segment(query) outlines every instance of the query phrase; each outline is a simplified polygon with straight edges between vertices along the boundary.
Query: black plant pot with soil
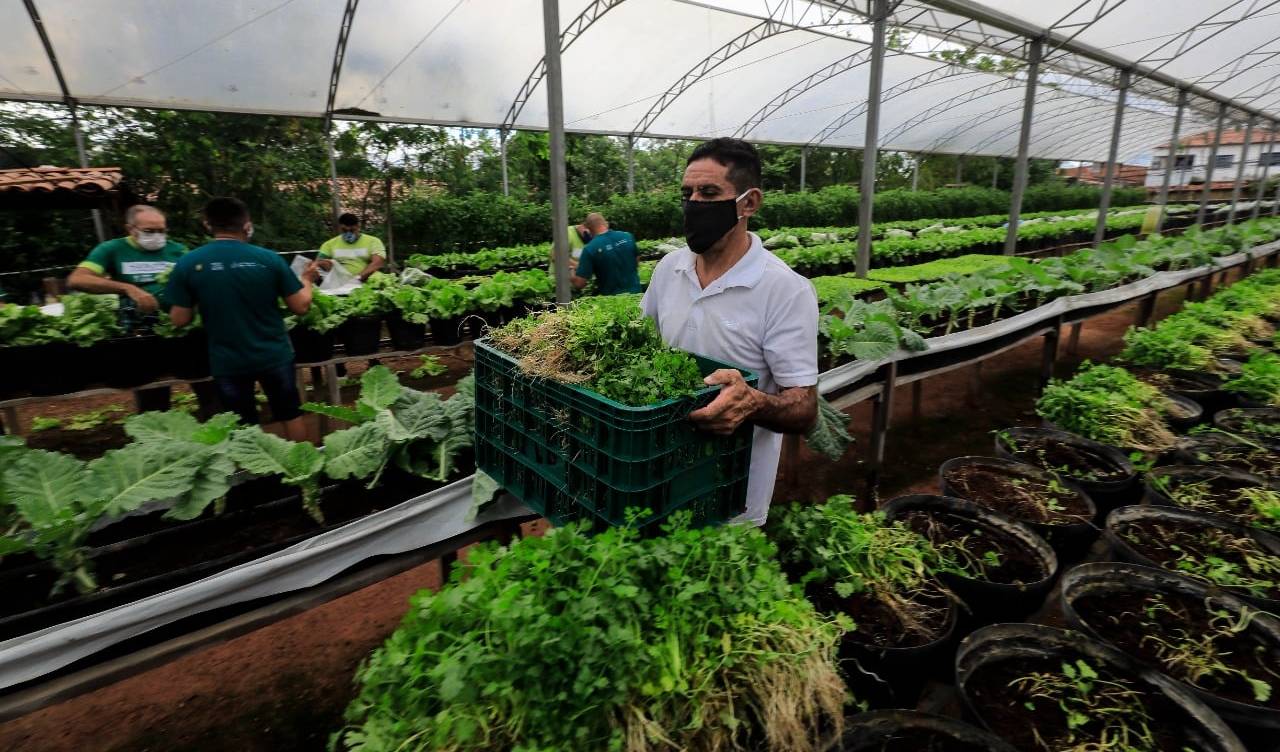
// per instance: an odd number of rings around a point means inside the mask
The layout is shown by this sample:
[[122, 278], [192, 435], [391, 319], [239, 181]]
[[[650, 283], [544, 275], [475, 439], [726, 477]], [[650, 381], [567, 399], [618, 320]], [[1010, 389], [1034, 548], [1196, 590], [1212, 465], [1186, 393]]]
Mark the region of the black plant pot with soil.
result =
[[345, 355], [366, 355], [374, 353], [378, 350], [381, 338], [382, 322], [382, 317], [378, 315], [371, 316], [358, 316], [349, 318], [336, 328], [337, 338], [343, 345]]
[[1241, 436], [1251, 441], [1267, 446], [1276, 451], [1280, 451], [1280, 408], [1270, 407], [1260, 408], [1237, 408], [1220, 411], [1213, 416], [1213, 424], [1218, 429]]
[[1137, 474], [1124, 451], [1065, 431], [1043, 428], [1015, 427], [997, 433], [995, 443], [996, 456], [1029, 464], [1063, 475], [1084, 490], [1102, 513], [1116, 507], [1136, 502], [1141, 497], [1141, 485]]
[[[1280, 680], [1273, 673], [1280, 664], [1280, 617], [1261, 613], [1244, 601], [1218, 589], [1157, 569], [1132, 564], [1100, 562], [1081, 565], [1063, 575], [1061, 598], [1063, 614], [1068, 625], [1106, 643], [1134, 659], [1183, 683], [1249, 741], [1280, 737]], [[1271, 686], [1270, 698], [1262, 701], [1248, 679], [1261, 680]], [[1222, 667], [1199, 677], [1193, 675], [1211, 661]], [[1249, 744], [1251, 748], [1262, 749], [1261, 744]]]
[[828, 748], [827, 752], [1016, 752], [1012, 746], [990, 733], [952, 718], [909, 710], [888, 709], [862, 713], [846, 719], [844, 733], [836, 744]]
[[24, 390], [39, 396], [71, 393], [84, 389], [95, 376], [93, 366], [86, 367], [86, 358], [91, 350], [67, 343], [51, 343], [47, 344], [6, 348], [0, 355], [5, 356], [3, 370], [20, 372], [15, 382], [16, 391]]
[[[1103, 718], [1085, 712], [1084, 725], [1072, 731], [1067, 728], [1067, 716], [1060, 707], [1076, 682], [1065, 675], [1064, 664], [1077, 671], [1081, 661], [1100, 677], [1088, 693], [1095, 703], [1104, 701], [1097, 693], [1122, 687], [1138, 694], [1120, 702], [1139, 703], [1149, 719], [1147, 726], [1155, 737], [1152, 749], [1161, 752], [1181, 752], [1190, 748], [1199, 752], [1245, 752], [1246, 748], [1223, 720], [1181, 684], [1148, 669], [1112, 647], [1076, 632], [1029, 624], [999, 624], [980, 629], [962, 641], [956, 656], [957, 684], [967, 709], [988, 729], [1021, 750], [1085, 748], [1072, 746], [1100, 737]], [[1051, 680], [1061, 678], [1067, 690], [1047, 692], [1048, 697], [1033, 698], [1024, 681], [1038, 676]], [[1134, 718], [1126, 714], [1117, 718], [1134, 724]]]
[[8, 346], [0, 347], [0, 360], [4, 365], [0, 370], [0, 400], [20, 396], [28, 391], [32, 381], [37, 375], [33, 368], [39, 361], [39, 350], [48, 345], [37, 346]]
[[1210, 414], [1196, 401], [1176, 394], [1165, 393], [1171, 404], [1165, 416], [1165, 420], [1174, 431], [1184, 432], [1202, 423], [1206, 415]]
[[1096, 507], [1086, 492], [1077, 486], [1035, 466], [1000, 458], [971, 456], [951, 459], [939, 467], [942, 495], [962, 498], [1002, 513], [1026, 524], [1049, 543], [1057, 553], [1061, 562], [1071, 561], [1083, 554], [1097, 537], [1098, 529], [1093, 523], [1097, 513]]
[[398, 310], [387, 317], [386, 322], [393, 349], [403, 351], [410, 351], [420, 349], [425, 345], [426, 337], [426, 325], [406, 321]]
[[963, 549], [955, 556], [981, 572], [968, 577], [940, 572], [939, 579], [969, 607], [965, 627], [1023, 618], [1037, 609], [1053, 583], [1058, 570], [1058, 559], [1051, 546], [1028, 526], [1012, 518], [966, 500], [932, 495], [908, 495], [891, 500], [880, 509], [889, 521], [900, 521], [941, 549], [951, 547]]
[[[1272, 490], [1280, 487], [1259, 476], [1233, 469], [1203, 465], [1170, 465], [1155, 468], [1146, 475], [1146, 503], [1184, 509], [1242, 525], [1271, 529], [1268, 521], [1255, 510], [1249, 500], [1240, 496], [1240, 492], [1252, 489]], [[1280, 521], [1272, 521], [1274, 525], [1280, 526]]]
[[1224, 590], [1269, 612], [1280, 614], [1280, 575], [1275, 571], [1262, 571], [1257, 568], [1271, 560], [1280, 572], [1280, 538], [1261, 530], [1174, 507], [1156, 506], [1130, 506], [1115, 510], [1108, 515], [1104, 536], [1113, 554], [1120, 560], [1170, 571], [1197, 581], [1215, 584]]
[[[853, 619], [858, 628], [846, 634], [838, 651], [842, 672], [854, 695], [874, 707], [900, 707], [914, 705], [924, 684], [946, 661], [940, 659], [953, 647], [960, 607], [940, 585], [906, 597], [894, 606], [866, 592], [842, 598], [827, 583], [810, 583], [806, 589], [807, 597], [826, 613], [844, 613]], [[911, 610], [910, 617], [918, 626], [909, 630], [902, 614], [903, 608]]]
[[289, 333], [291, 342], [297, 363], [316, 363], [328, 360], [333, 357], [336, 337], [334, 331], [320, 333], [302, 326], [295, 326]]
[[1222, 389], [1224, 378], [1211, 372], [1192, 371], [1177, 369], [1165, 369], [1154, 373], [1159, 374], [1164, 389], [1177, 396], [1192, 400], [1201, 406], [1204, 415], [1211, 415], [1220, 410], [1233, 406], [1236, 401], [1235, 395]]
[[1243, 435], [1219, 431], [1194, 434], [1180, 439], [1174, 449], [1164, 455], [1161, 464], [1174, 465], [1200, 465], [1235, 470], [1259, 476], [1275, 483], [1280, 483], [1280, 449]]
[[164, 339], [154, 336], [134, 336], [106, 340], [95, 344], [88, 354], [96, 375], [105, 385], [115, 388], [132, 388], [156, 381], [163, 373], [166, 363], [164, 359]]

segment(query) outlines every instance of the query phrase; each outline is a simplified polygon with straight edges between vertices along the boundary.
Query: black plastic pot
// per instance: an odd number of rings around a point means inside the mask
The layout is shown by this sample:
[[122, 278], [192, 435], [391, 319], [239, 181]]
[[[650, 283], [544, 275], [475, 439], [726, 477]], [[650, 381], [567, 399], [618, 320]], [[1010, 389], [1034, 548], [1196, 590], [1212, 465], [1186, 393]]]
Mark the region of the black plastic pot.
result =
[[386, 322], [389, 335], [392, 342], [393, 349], [397, 350], [408, 351], [420, 349], [425, 345], [426, 335], [426, 325], [407, 322], [398, 310], [387, 317]]
[[923, 750], [934, 752], [1016, 752], [1012, 746], [990, 733], [951, 718], [909, 710], [888, 709], [862, 713], [846, 719], [844, 733], [836, 744], [828, 748], [825, 752], [919, 752]]
[[295, 356], [295, 361], [300, 364], [321, 362], [333, 358], [335, 344], [335, 333], [331, 331], [323, 333], [319, 333], [302, 326], [295, 326], [289, 333]]
[[130, 388], [156, 381], [164, 371], [166, 364], [164, 357], [164, 340], [154, 336], [137, 336], [112, 339], [97, 343], [90, 349], [91, 369], [105, 385], [115, 388]]
[[1274, 450], [1280, 450], [1280, 436], [1267, 437], [1247, 429], [1245, 423], [1251, 421], [1270, 424], [1280, 428], [1280, 408], [1268, 407], [1260, 408], [1237, 408], [1220, 411], [1213, 416], [1213, 422], [1214, 426], [1224, 431], [1246, 437], [1250, 440], [1270, 447]]
[[86, 360], [90, 357], [91, 347], [82, 348], [69, 343], [51, 343], [27, 348], [14, 348], [25, 350], [24, 357], [12, 363], [6, 361], [4, 368], [24, 367], [28, 369], [26, 388], [33, 394], [40, 396], [71, 393], [84, 389], [94, 378], [95, 367]]
[[995, 441], [996, 456], [1038, 466], [1045, 470], [1053, 469], [1043, 467], [1034, 453], [1025, 450], [1013, 451], [1007, 442], [1012, 441], [1017, 444], [1036, 439], [1045, 439], [1074, 448], [1079, 451], [1092, 455], [1115, 469], [1117, 475], [1123, 473], [1124, 477], [1113, 480], [1090, 480], [1071, 474], [1070, 469], [1056, 470], [1084, 490], [1102, 514], [1114, 507], [1136, 502], [1142, 493], [1137, 473], [1124, 451], [1068, 432], [1045, 428], [1013, 427], [997, 433]]
[[960, 607], [953, 598], [940, 592], [938, 596], [946, 601], [946, 620], [936, 637], [928, 643], [906, 647], [886, 647], [859, 640], [857, 631], [846, 634], [838, 651], [842, 671], [855, 696], [870, 703], [874, 707], [901, 707], [915, 705], [924, 684], [945, 662], [942, 658], [953, 647], [958, 624]]
[[1169, 412], [1165, 417], [1166, 422], [1175, 430], [1184, 432], [1201, 423], [1207, 413], [1199, 403], [1192, 399], [1177, 394], [1167, 393], [1164, 395], [1174, 403], [1176, 408], [1180, 408], [1181, 415]]
[[33, 369], [40, 359], [40, 350], [48, 346], [10, 346], [0, 347], [0, 360], [4, 365], [0, 370], [0, 399], [16, 397], [28, 391], [33, 377], [38, 375]]
[[[1003, 677], [1011, 673], [1024, 674], [1034, 671], [1060, 671], [1063, 663], [1083, 660], [1100, 673], [1125, 679], [1140, 688], [1148, 702], [1159, 702], [1169, 714], [1178, 716], [1182, 727], [1172, 732], [1178, 739], [1177, 743], [1200, 752], [1246, 752], [1246, 748], [1232, 730], [1208, 707], [1181, 684], [1143, 666], [1114, 648], [1077, 632], [1030, 624], [999, 624], [980, 629], [963, 640], [956, 655], [957, 684], [968, 711], [996, 735], [1013, 730], [992, 727], [996, 716], [991, 698], [978, 694], [988, 673]], [[1033, 726], [1032, 711], [1026, 711], [1027, 730], [1023, 731], [1024, 745], [1034, 730], [1048, 736], [1049, 729]], [[1001, 714], [1016, 715], [1025, 711], [1020, 704], [998, 708]]]
[[345, 355], [365, 355], [374, 353], [378, 350], [381, 338], [382, 317], [378, 315], [350, 317], [336, 329], [337, 338], [343, 344]]
[[[1089, 620], [1076, 606], [1079, 601], [1088, 596], [1109, 599], [1125, 594], [1174, 594], [1183, 596], [1201, 606], [1208, 617], [1208, 611], [1226, 611], [1235, 623], [1244, 625], [1242, 632], [1274, 658], [1274, 665], [1280, 665], [1280, 617], [1261, 613], [1244, 601], [1215, 588], [1159, 569], [1123, 563], [1098, 562], [1081, 565], [1065, 573], [1062, 580], [1061, 599], [1063, 614], [1069, 625], [1124, 652], [1136, 661], [1147, 663], [1153, 670], [1162, 671], [1160, 664], [1142, 660], [1143, 656], [1130, 654], [1114, 639], [1116, 625], [1104, 619]], [[1245, 703], [1202, 690], [1184, 682], [1184, 686], [1197, 696], [1246, 737], [1254, 736], [1259, 728], [1280, 735], [1280, 710], [1251, 703]]]
[[931, 517], [950, 518], [951, 524], [958, 523], [968, 526], [983, 536], [998, 540], [1005, 546], [1018, 548], [1039, 565], [1044, 576], [1033, 581], [1017, 583], [1006, 583], [942, 573], [937, 576], [969, 607], [972, 624], [983, 624], [1022, 618], [1038, 608], [1058, 573], [1058, 559], [1052, 548], [1029, 526], [1010, 517], [966, 500], [934, 495], [909, 495], [892, 499], [880, 509], [890, 521], [900, 520], [912, 513], [922, 513]]
[[200, 379], [210, 375], [207, 335], [201, 330], [197, 330], [180, 338], [170, 339], [167, 345], [170, 355], [166, 360], [173, 376], [182, 379]]
[[1159, 372], [1168, 377], [1170, 383], [1167, 388], [1172, 394], [1194, 401], [1200, 405], [1206, 416], [1236, 404], [1236, 396], [1222, 389], [1224, 378], [1211, 372], [1204, 372], [1175, 369], [1166, 369]]
[[1087, 511], [1083, 521], [1063, 524], [1051, 524], [1014, 517], [1028, 526], [1051, 545], [1062, 561], [1071, 561], [1083, 554], [1098, 535], [1098, 529], [1092, 522], [1097, 516], [1097, 507], [1086, 492], [1071, 482], [1059, 480], [1051, 474], [1035, 466], [1006, 459], [975, 456], [952, 458], [938, 469], [942, 495], [967, 499], [985, 507], [1001, 510], [984, 499], [970, 497], [951, 484], [948, 478], [949, 473], [965, 466], [976, 466], [994, 468], [1044, 483], [1056, 482], [1081, 499]]
[[[1119, 560], [1159, 569], [1164, 568], [1124, 538], [1120, 531], [1133, 523], [1148, 521], [1185, 526], [1220, 529], [1239, 537], [1250, 537], [1264, 550], [1275, 556], [1280, 556], [1280, 538], [1259, 529], [1241, 525], [1218, 518], [1168, 506], [1129, 506], [1112, 511], [1107, 518], [1104, 536], [1112, 552]], [[1252, 595], [1242, 589], [1224, 587], [1223, 589], [1272, 613], [1280, 614], [1280, 599], [1270, 599]]]
[[[1269, 488], [1274, 486], [1259, 476], [1228, 468], [1203, 465], [1169, 465], [1155, 468], [1146, 474], [1145, 493], [1145, 501], [1150, 504], [1179, 508], [1186, 508], [1158, 487], [1158, 479], [1165, 478], [1176, 481], [1186, 481], [1193, 482], [1219, 478], [1226, 480], [1238, 488]], [[1206, 514], [1230, 522], [1249, 525], [1249, 520], [1230, 516], [1223, 512], [1210, 512], [1203, 510], [1187, 510]]]
[[458, 344], [464, 337], [463, 324], [463, 316], [440, 319], [434, 318], [430, 320], [430, 327], [433, 344], [441, 346], [450, 346]]

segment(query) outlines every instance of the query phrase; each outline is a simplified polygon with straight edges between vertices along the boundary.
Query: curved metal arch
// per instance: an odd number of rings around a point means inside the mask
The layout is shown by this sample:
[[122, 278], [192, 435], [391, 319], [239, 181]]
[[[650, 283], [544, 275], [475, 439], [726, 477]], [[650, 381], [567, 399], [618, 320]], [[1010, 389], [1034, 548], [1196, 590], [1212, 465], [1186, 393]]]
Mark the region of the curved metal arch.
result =
[[[1169, 122], [1162, 122], [1143, 127], [1140, 127], [1130, 131], [1129, 139], [1140, 140], [1144, 141], [1149, 138], [1156, 138], [1163, 134], [1167, 134], [1169, 130]], [[1080, 146], [1080, 139], [1062, 144], [1058, 148], [1062, 148], [1065, 153], [1071, 153]], [[1123, 163], [1123, 155], [1118, 155], [1117, 160]]]
[[[1269, 0], [1265, 3], [1261, 0], [1237, 0], [1231, 6], [1219, 9], [1194, 25], [1158, 46], [1135, 61], [1138, 65], [1155, 62], [1159, 63], [1149, 72], [1153, 74], [1179, 57], [1247, 20], [1255, 13], [1280, 4], [1280, 0]], [[1242, 6], [1246, 6], [1238, 17], [1214, 21], [1218, 17], [1227, 15]], [[1174, 52], [1166, 57], [1154, 57], [1157, 53], [1171, 45], [1176, 45]], [[1204, 29], [1212, 30], [1196, 39], [1197, 33]]]
[[[1258, 66], [1280, 55], [1280, 46], [1272, 50], [1265, 49], [1273, 45], [1280, 45], [1280, 37], [1277, 36], [1225, 62], [1215, 69], [1196, 78], [1193, 83], [1197, 85], [1207, 85], [1211, 86], [1229, 80], [1245, 69]], [[1227, 69], [1225, 74], [1215, 80], [1210, 78]], [[1248, 60], [1254, 56], [1265, 56], [1255, 60]]]
[[[929, 144], [923, 153], [933, 153], [940, 152], [959, 133], [971, 129], [978, 123], [990, 118], [1021, 111], [1024, 103], [1020, 100], [1012, 103], [1007, 103], [975, 115], [964, 122], [952, 128]], [[1066, 96], [1065, 92], [1056, 91], [1045, 97], [1041, 102], [1051, 102]], [[910, 130], [920, 125], [920, 121], [907, 128], [902, 129], [896, 136], [900, 137]]]
[[[1037, 107], [1032, 118], [1032, 126], [1043, 125], [1069, 115], [1078, 116], [1081, 112], [1090, 111], [1102, 108], [1107, 105], [1100, 103], [1079, 107], [1072, 102], [1063, 102], [1054, 107]], [[974, 153], [1007, 137], [1020, 129], [1022, 123], [1016, 123], [1011, 126], [995, 132], [988, 135], [974, 145], [970, 151]], [[1086, 121], [1082, 125], [1092, 126], [1094, 124]], [[1033, 143], [1037, 140], [1033, 136], [1028, 143]]]
[[343, 17], [340, 25], [338, 38], [333, 61], [323, 121], [322, 130], [327, 134], [331, 121], [342, 68], [349, 37], [359, 0], [346, 0]]
[[[922, 88], [938, 81], [956, 77], [976, 75], [980, 72], [963, 69], [957, 70], [952, 66], [943, 66], [899, 83], [885, 91], [881, 98], [881, 104], [918, 88]], [[866, 113], [869, 103], [863, 100], [830, 122], [807, 142], [807, 146], [817, 146], [833, 136], [856, 119]], [[880, 142], [887, 142], [888, 138], [880, 138]]]
[[[936, 104], [914, 115], [885, 133], [881, 140], [885, 143], [890, 143], [894, 140], [918, 125], [951, 108], [989, 95], [1004, 88], [1014, 88], [1018, 87], [1018, 82], [1010, 80], [993, 82], [981, 85]], [[839, 129], [828, 126], [829, 131], [822, 139], [828, 138], [836, 133]]]
[[[586, 30], [609, 11], [621, 4], [625, 0], [592, 0], [594, 1], [567, 25], [560, 35], [560, 50], [563, 54]], [[515, 97], [500, 127], [500, 131], [503, 137], [511, 130], [523, 109], [546, 74], [545, 53], [527, 77]]]
[[860, 66], [869, 61], [871, 49], [867, 48], [851, 54], [811, 74], [777, 95], [746, 120], [734, 133], [734, 138], [745, 138], [757, 127], [766, 121], [781, 108], [801, 95], [828, 80]]
[[[1059, 149], [1065, 149], [1069, 145], [1073, 148], [1085, 140], [1097, 141], [1099, 134], [1105, 134], [1101, 140], [1109, 142], [1110, 136], [1111, 124], [1104, 121], [1086, 122], [1065, 128], [1052, 134], [1037, 145], [1037, 151], [1048, 154], [1053, 154]], [[1126, 125], [1131, 126], [1148, 121], [1152, 118], [1160, 118], [1163, 127], [1167, 130], [1168, 124], [1164, 116], [1153, 113], [1140, 111], [1132, 113], [1126, 112], [1125, 117]]]

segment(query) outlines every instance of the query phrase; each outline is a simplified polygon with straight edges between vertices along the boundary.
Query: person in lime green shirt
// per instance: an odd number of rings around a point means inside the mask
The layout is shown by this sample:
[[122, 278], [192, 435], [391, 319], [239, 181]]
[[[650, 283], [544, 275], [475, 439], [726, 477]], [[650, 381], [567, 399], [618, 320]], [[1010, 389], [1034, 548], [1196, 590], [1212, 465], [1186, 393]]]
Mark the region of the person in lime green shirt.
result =
[[167, 238], [167, 218], [159, 209], [145, 205], [135, 205], [128, 209], [125, 216], [126, 236], [103, 242], [94, 248], [68, 277], [67, 285], [70, 289], [91, 293], [124, 295], [133, 300], [140, 312], [146, 314], [165, 308], [163, 279], [179, 258], [187, 252], [187, 247]]
[[377, 237], [361, 232], [361, 219], [352, 213], [343, 213], [338, 220], [339, 235], [322, 244], [314, 266], [326, 270], [331, 269], [335, 260], [347, 271], [362, 282], [386, 264], [386, 250], [382, 241]]

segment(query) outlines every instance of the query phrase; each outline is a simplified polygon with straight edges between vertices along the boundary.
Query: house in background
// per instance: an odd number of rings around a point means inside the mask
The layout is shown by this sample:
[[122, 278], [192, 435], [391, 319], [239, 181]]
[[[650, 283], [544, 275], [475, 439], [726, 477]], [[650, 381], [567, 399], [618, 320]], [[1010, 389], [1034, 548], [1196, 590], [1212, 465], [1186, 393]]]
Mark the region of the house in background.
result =
[[[1100, 185], [1104, 183], [1107, 162], [1088, 162], [1073, 167], [1057, 168], [1057, 175], [1069, 184]], [[1143, 186], [1147, 177], [1148, 170], [1147, 166], [1122, 164], [1117, 164], [1113, 183], [1118, 187], [1139, 187]]]
[[[1214, 139], [1213, 130], [1182, 138], [1173, 156], [1170, 200], [1197, 199], [1205, 181], [1208, 162]], [[1244, 130], [1224, 130], [1216, 158], [1210, 196], [1214, 198], [1230, 198], [1244, 148]], [[1260, 128], [1254, 128], [1244, 173], [1245, 185], [1251, 184], [1261, 177], [1265, 166], [1270, 165], [1272, 177], [1280, 174], [1280, 133], [1275, 144], [1270, 146], [1271, 132]], [[1146, 187], [1150, 193], [1159, 192], [1168, 165], [1170, 146], [1167, 142], [1155, 147], [1152, 165], [1146, 177]]]

